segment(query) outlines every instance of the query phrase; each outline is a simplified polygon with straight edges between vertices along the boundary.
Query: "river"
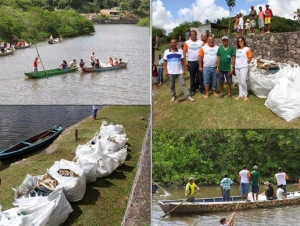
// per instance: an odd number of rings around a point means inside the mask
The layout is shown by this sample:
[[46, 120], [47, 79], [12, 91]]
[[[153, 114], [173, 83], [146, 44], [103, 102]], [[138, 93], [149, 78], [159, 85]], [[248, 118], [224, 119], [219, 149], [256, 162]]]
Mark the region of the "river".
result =
[[[224, 212], [208, 213], [199, 215], [197, 214], [177, 216], [168, 216], [163, 219], [164, 213], [158, 204], [158, 200], [168, 200], [181, 198], [185, 198], [181, 195], [184, 194], [184, 189], [165, 189], [173, 195], [169, 196], [164, 196], [165, 193], [160, 189], [158, 194], [154, 194], [152, 200], [152, 226], [191, 226], [189, 225], [198, 226], [215, 226], [220, 225], [219, 221], [222, 216], [224, 216], [228, 219], [230, 218], [231, 212]], [[235, 226], [256, 226], [277, 225], [281, 226], [290, 225], [292, 226], [299, 225], [300, 219], [300, 206], [287, 206], [285, 207], [263, 209], [257, 209], [241, 211], [236, 211]], [[220, 196], [220, 187], [216, 186], [208, 186], [210, 187], [200, 186], [200, 192], [196, 196], [197, 198], [206, 197], [211, 197]], [[294, 191], [299, 190], [296, 185], [287, 185], [288, 191]], [[232, 187], [232, 195], [238, 195], [238, 192], [236, 188]], [[263, 186], [260, 187], [260, 193], [264, 190]]]
[[[91, 116], [92, 110], [92, 106], [61, 106], [58, 105], [54, 106], [0, 106], [0, 150], [7, 148], [19, 142], [20, 141], [45, 130], [56, 125], [60, 125], [65, 129], [77, 123], [86, 117]], [[97, 119], [101, 117], [99, 111], [98, 113]], [[101, 109], [101, 106], [98, 106], [98, 109]]]
[[39, 71], [43, 70], [42, 63], [46, 70], [56, 68], [65, 60], [69, 63], [75, 58], [78, 63], [82, 58], [89, 66], [89, 56], [95, 51], [95, 57], [107, 64], [109, 57], [120, 58], [125, 61], [129, 61], [127, 68], [118, 70], [104, 72], [84, 73], [80, 71], [46, 78], [38, 79], [27, 78], [23, 73], [33, 71], [33, 62], [38, 53], [34, 45], [29, 48], [17, 50], [15, 54], [7, 56], [0, 57], [0, 105], [36, 104], [41, 105], [57, 104], [62, 105], [85, 104], [97, 104], [101, 105], [106, 104], [115, 105], [150, 104], [150, 41], [149, 28], [132, 25], [127, 25], [118, 24], [114, 25], [95, 25], [95, 35], [88, 35], [72, 38], [64, 38], [62, 43], [51, 45], [46, 41], [37, 43], [36, 45], [42, 61], [38, 66]]

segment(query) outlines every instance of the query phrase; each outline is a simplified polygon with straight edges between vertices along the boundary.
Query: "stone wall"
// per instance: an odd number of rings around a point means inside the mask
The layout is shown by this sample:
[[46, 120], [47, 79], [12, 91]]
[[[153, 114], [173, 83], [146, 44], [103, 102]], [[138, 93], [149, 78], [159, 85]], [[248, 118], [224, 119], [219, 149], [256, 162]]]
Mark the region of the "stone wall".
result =
[[[277, 62], [288, 63], [293, 65], [295, 63], [300, 65], [300, 32], [291, 32], [289, 33], [275, 33], [260, 35], [246, 36], [246, 42], [247, 46], [251, 49], [254, 58], [258, 58], [270, 60], [273, 60]], [[222, 44], [221, 39], [216, 37], [216, 44], [220, 47]], [[235, 47], [236, 45], [236, 38], [230, 40], [230, 44]]]

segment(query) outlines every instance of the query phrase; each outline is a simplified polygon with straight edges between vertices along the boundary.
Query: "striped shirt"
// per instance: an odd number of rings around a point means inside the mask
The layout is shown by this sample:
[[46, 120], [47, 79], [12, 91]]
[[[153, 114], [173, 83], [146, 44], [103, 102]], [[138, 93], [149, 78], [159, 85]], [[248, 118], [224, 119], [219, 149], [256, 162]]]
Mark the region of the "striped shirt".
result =
[[181, 49], [175, 49], [177, 50], [173, 52], [171, 49], [166, 49], [168, 50], [165, 50], [163, 59], [165, 60], [163, 61], [167, 61], [167, 69], [169, 74], [181, 74], [183, 73], [182, 64], [181, 62], [183, 58], [183, 53]]
[[220, 185], [222, 185], [220, 186], [224, 188], [222, 189], [230, 190], [230, 185], [234, 183], [230, 178], [223, 178]]

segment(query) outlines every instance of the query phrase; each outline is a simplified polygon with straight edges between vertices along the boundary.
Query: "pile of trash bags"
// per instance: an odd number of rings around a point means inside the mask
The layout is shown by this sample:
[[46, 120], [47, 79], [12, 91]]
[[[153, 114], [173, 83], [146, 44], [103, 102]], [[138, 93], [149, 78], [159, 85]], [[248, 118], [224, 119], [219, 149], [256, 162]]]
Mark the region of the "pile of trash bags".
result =
[[2, 211], [0, 206], [0, 225], [27, 226], [50, 226], [62, 224], [67, 218], [69, 214], [73, 211], [69, 201], [74, 202], [83, 199], [86, 189], [86, 183], [90, 183], [94, 182], [99, 178], [110, 175], [114, 170], [125, 162], [127, 155], [127, 140], [125, 130], [122, 125], [118, 125], [108, 124], [105, 120], [100, 127], [100, 131], [96, 133], [94, 137], [86, 144], [78, 146], [75, 151], [76, 155], [72, 162], [64, 159], [55, 162], [44, 175], [31, 176], [28, 173], [20, 186], [13, 189], [15, 193], [13, 205], [17, 207]]
[[274, 113], [287, 121], [291, 121], [292, 120], [300, 117], [300, 100], [299, 96], [300, 90], [300, 70], [299, 65], [296, 64], [292, 66], [288, 64], [276, 63], [273, 61], [263, 60], [259, 60], [253, 59], [249, 66], [249, 84], [248, 88], [252, 91], [252, 93], [261, 98], [267, 98], [265, 105], [267, 107]]

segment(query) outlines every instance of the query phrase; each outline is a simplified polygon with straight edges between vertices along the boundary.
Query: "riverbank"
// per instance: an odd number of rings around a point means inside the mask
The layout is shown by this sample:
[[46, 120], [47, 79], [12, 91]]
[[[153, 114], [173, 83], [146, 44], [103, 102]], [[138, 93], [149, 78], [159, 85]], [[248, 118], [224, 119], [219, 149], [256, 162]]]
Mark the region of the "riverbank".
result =
[[[51, 167], [55, 161], [62, 159], [72, 160], [75, 156], [75, 149], [80, 144], [84, 144], [90, 140], [99, 129], [103, 120], [115, 124], [122, 124], [129, 139], [128, 155], [125, 163], [109, 176], [104, 178], [98, 179], [95, 183], [87, 184], [85, 196], [81, 201], [77, 202], [71, 203], [73, 210], [63, 225], [99, 225], [99, 222], [104, 225], [120, 225], [123, 219], [134, 182], [136, 181], [135, 176], [138, 171], [138, 162], [142, 162], [140, 158], [146, 132], [149, 125], [150, 106], [109, 106], [98, 112], [97, 121], [89, 117], [65, 130], [61, 136], [45, 151], [23, 160], [14, 163], [8, 166], [1, 171], [2, 185], [1, 200], [2, 210], [12, 208], [13, 194], [11, 188], [19, 186], [27, 174], [35, 176], [45, 174], [47, 169]], [[150, 178], [149, 181], [143, 181], [144, 185], [149, 184], [148, 196], [144, 193], [144, 200], [148, 200], [150, 210]], [[146, 214], [142, 223], [145, 225], [150, 225], [150, 211], [148, 211], [148, 218]], [[75, 128], [78, 132], [78, 140], [75, 142]], [[143, 210], [138, 210], [137, 213], [146, 212]]]

